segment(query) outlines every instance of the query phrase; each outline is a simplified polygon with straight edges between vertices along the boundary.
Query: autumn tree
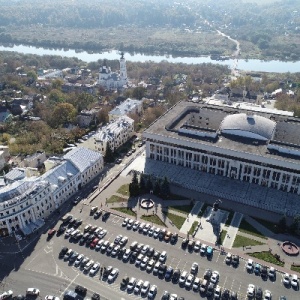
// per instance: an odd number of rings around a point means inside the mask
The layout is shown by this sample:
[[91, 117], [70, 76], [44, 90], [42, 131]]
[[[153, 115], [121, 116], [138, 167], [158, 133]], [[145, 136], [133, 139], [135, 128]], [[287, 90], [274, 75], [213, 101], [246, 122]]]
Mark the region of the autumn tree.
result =
[[73, 123], [77, 114], [77, 112], [73, 105], [68, 103], [60, 103], [56, 105], [53, 111], [51, 119], [51, 127], [56, 128], [64, 124]]

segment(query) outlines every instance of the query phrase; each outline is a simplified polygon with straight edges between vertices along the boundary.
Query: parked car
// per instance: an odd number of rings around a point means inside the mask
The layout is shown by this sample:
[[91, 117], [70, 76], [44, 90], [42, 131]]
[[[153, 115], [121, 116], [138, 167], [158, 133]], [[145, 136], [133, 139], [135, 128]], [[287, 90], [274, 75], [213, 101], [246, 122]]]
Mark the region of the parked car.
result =
[[290, 275], [289, 273], [286, 273], [282, 275], [282, 281], [283, 285], [288, 286], [291, 284], [291, 280]]
[[142, 286], [141, 289], [141, 296], [144, 297], [146, 296], [150, 288], [150, 283], [149, 281], [145, 281]]
[[198, 263], [194, 262], [192, 265], [191, 269], [190, 273], [191, 271], [191, 274], [196, 275], [198, 272]]
[[141, 279], [137, 281], [134, 288], [134, 292], [137, 296], [140, 292], [143, 284], [143, 279], [142, 281]]
[[248, 272], [252, 272], [253, 268], [253, 260], [252, 259], [248, 259], [248, 260], [246, 264], [246, 268]]
[[229, 252], [228, 252], [225, 259], [226, 264], [229, 264], [227, 265], [231, 264], [232, 258], [232, 254]]
[[239, 265], [239, 255], [233, 255], [232, 260], [232, 265], [236, 267]]
[[38, 296], [40, 293], [39, 289], [35, 288], [28, 288], [26, 292], [26, 295], [31, 295]]
[[211, 277], [210, 276], [210, 280], [213, 284], [217, 284], [219, 280], [219, 272], [217, 271], [213, 271]]
[[12, 297], [13, 293], [13, 291], [11, 290], [7, 290], [9, 291], [6, 291], [1, 294], [0, 295], [0, 299], [3, 300], [7, 299], [11, 297]]
[[179, 281], [179, 285], [182, 286], [185, 284], [186, 279], [188, 275], [189, 274], [185, 271], [183, 271], [180, 276]]
[[188, 244], [188, 239], [183, 239], [183, 240], [181, 245], [182, 249], [186, 249], [186, 248]]
[[154, 299], [157, 293], [157, 287], [156, 285], [152, 285], [149, 290], [148, 295], [148, 299]]
[[129, 281], [129, 277], [127, 276], [126, 276], [122, 278], [120, 285], [120, 289], [125, 290], [127, 287], [127, 285]]
[[298, 280], [298, 276], [296, 274], [292, 274], [291, 277], [291, 283], [292, 287], [297, 288], [298, 288], [298, 284], [299, 284]]
[[80, 285], [77, 285], [75, 288], [75, 292], [80, 295], [83, 296], [85, 296], [87, 293], [87, 289], [84, 287]]
[[276, 269], [274, 267], [270, 267], [268, 271], [268, 275], [270, 279], [275, 279], [276, 277]]
[[112, 282], [115, 281], [115, 280], [117, 277], [119, 273], [119, 270], [117, 268], [113, 268], [108, 277], [108, 282]]
[[96, 262], [96, 264], [95, 262], [91, 269], [89, 273], [92, 277], [93, 276], [97, 273], [100, 268], [100, 263]]
[[194, 292], [198, 292], [200, 287], [201, 281], [199, 277], [196, 277], [194, 280], [192, 288]]
[[193, 281], [194, 283], [194, 278], [195, 278], [193, 274], [189, 274], [186, 279], [185, 281], [185, 285], [186, 289], [191, 289], [192, 287]]

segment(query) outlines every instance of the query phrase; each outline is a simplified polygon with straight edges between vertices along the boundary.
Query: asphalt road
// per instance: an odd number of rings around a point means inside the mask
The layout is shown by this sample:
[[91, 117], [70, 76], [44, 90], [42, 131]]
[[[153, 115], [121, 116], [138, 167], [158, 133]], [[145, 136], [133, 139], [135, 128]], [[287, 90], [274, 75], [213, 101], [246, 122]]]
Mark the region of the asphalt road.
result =
[[[141, 270], [134, 265], [101, 253], [76, 243], [72, 243], [62, 235], [59, 237], [55, 236], [49, 241], [45, 240], [47, 235], [43, 234], [33, 249], [27, 248], [24, 253], [25, 260], [17, 271], [13, 271], [3, 280], [1, 289], [5, 290], [12, 289], [15, 294], [24, 294], [28, 287], [36, 287], [40, 289], [42, 298], [49, 294], [56, 295], [62, 298], [64, 292], [69, 289], [74, 289], [76, 284], [81, 284], [88, 289], [87, 297], [91, 297], [93, 292], [97, 292], [105, 299], [140, 299], [140, 297], [121, 291], [119, 287], [122, 278], [125, 274], [147, 281], [158, 286], [158, 295], [155, 299], [159, 299], [164, 290], [183, 296], [187, 299], [199, 299], [199, 293], [188, 291], [178, 285], [162, 280], [150, 273]], [[88, 223], [106, 228], [108, 232], [104, 239], [112, 242], [118, 233], [129, 237], [128, 246], [135, 240], [144, 244], [148, 244], [159, 251], [166, 250], [168, 254], [167, 265], [188, 271], [195, 260], [199, 265], [198, 277], [202, 277], [205, 269], [209, 268], [220, 272], [219, 286], [238, 292], [239, 299], [245, 299], [247, 287], [249, 283], [271, 290], [274, 300], [281, 295], [286, 295], [288, 299], [298, 299], [299, 291], [284, 288], [281, 283], [281, 274], [277, 273], [277, 279], [273, 283], [269, 280], [263, 281], [260, 276], [249, 274], [245, 271], [245, 262], [241, 260], [239, 268], [228, 266], [224, 263], [225, 255], [216, 250], [211, 261], [195, 253], [190, 253], [181, 249], [181, 238], [175, 246], [166, 243], [122, 227], [123, 218], [112, 214], [106, 223], [100, 219], [96, 220], [89, 216], [89, 207], [85, 206], [82, 213], [74, 212], [74, 216], [84, 217], [82, 228]], [[115, 282], [110, 284], [99, 279], [99, 273], [94, 277], [86, 276], [77, 268], [58, 258], [58, 253], [64, 245], [99, 262], [103, 266], [110, 265], [119, 269], [120, 273]], [[21, 258], [15, 255], [10, 258], [16, 260]]]

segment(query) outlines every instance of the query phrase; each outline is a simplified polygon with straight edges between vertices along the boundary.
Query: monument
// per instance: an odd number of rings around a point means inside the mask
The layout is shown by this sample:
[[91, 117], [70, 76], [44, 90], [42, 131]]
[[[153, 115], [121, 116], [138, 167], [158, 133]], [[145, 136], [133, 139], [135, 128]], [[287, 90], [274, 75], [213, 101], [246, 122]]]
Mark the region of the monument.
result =
[[210, 214], [206, 220], [212, 224], [213, 225], [220, 225], [221, 222], [223, 218], [223, 214], [219, 209], [219, 205], [223, 202], [219, 199], [217, 199], [214, 203]]

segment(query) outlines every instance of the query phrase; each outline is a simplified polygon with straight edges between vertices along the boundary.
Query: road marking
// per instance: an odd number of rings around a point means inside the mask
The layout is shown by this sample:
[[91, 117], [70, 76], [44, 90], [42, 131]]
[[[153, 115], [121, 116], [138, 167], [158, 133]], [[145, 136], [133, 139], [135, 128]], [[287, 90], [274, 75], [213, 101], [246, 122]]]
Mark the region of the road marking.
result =
[[77, 278], [79, 275], [78, 273], [73, 279], [74, 280], [71, 280], [67, 287], [65, 289], [60, 295], [61, 298], [64, 294], [74, 282]]
[[215, 262], [218, 262], [219, 259], [221, 254], [220, 255], [220, 251]]

